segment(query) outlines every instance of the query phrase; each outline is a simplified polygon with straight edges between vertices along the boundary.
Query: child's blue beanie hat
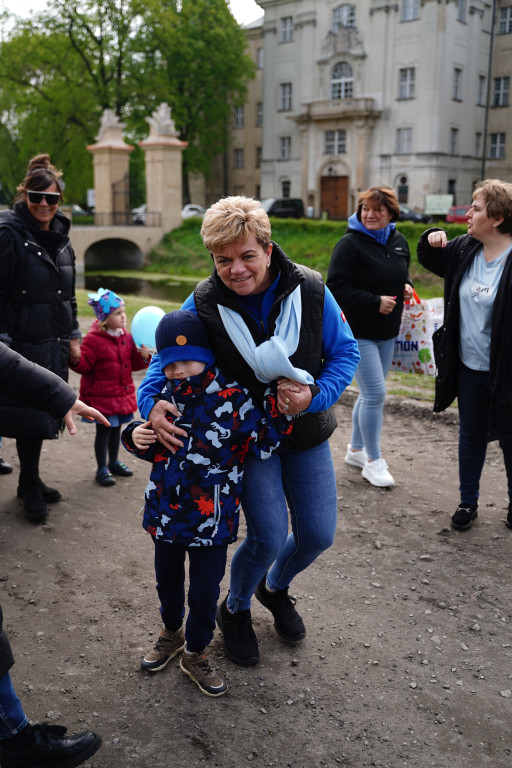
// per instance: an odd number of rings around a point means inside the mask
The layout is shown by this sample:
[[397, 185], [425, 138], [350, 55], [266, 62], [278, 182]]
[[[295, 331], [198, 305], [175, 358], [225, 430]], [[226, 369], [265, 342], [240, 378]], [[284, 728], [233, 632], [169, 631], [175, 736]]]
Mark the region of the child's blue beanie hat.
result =
[[214, 357], [210, 345], [205, 327], [197, 315], [190, 311], [180, 310], [166, 314], [160, 321], [155, 331], [155, 340], [160, 366], [162, 370], [169, 364], [179, 360], [200, 361], [208, 365], [214, 363]]

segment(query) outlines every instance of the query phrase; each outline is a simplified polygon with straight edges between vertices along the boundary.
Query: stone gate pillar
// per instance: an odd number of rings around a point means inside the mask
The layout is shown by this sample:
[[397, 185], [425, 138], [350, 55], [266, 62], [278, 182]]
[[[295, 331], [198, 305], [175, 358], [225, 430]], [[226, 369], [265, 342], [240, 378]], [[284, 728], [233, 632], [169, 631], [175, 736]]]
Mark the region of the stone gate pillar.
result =
[[[112, 110], [105, 109], [102, 116], [100, 130], [97, 138], [97, 143], [86, 147], [93, 156], [94, 166], [94, 186], [96, 198], [95, 209], [95, 223], [99, 225], [124, 224], [130, 223], [129, 174], [129, 156], [134, 147], [125, 143], [122, 134], [126, 124], [121, 122]], [[120, 190], [118, 194], [113, 194], [116, 187]]]
[[171, 118], [171, 110], [168, 104], [162, 103], [146, 120], [150, 126], [150, 133], [147, 139], [142, 141], [138, 144], [145, 152], [146, 184], [146, 198], [148, 217], [147, 224], [158, 223], [150, 221], [152, 214], [160, 213], [162, 229], [166, 232], [182, 224], [181, 212], [182, 206], [182, 152], [189, 143], [179, 140], [174, 122]]

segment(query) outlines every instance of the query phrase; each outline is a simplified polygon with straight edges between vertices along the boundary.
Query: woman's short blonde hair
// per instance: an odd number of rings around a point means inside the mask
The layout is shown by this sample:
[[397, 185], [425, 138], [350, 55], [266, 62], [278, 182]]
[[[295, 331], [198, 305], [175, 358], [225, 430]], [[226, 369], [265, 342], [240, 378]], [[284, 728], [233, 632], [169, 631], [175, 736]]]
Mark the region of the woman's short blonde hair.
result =
[[397, 221], [400, 214], [400, 206], [395, 191], [390, 187], [373, 187], [366, 190], [359, 195], [357, 206], [357, 218], [361, 222], [361, 213], [363, 205], [371, 201], [376, 202], [386, 207], [391, 217], [392, 222]]
[[210, 253], [220, 252], [226, 245], [236, 242], [246, 242], [250, 235], [254, 235], [259, 245], [266, 249], [271, 241], [271, 228], [268, 216], [258, 200], [242, 196], [230, 196], [221, 199], [207, 210], [204, 216], [201, 231], [201, 235], [204, 245]]
[[499, 232], [512, 234], [512, 183], [504, 182], [497, 179], [487, 179], [478, 183], [475, 187], [472, 197], [473, 200], [480, 195], [485, 199], [488, 217], [496, 219], [503, 217], [503, 222], [496, 228]]

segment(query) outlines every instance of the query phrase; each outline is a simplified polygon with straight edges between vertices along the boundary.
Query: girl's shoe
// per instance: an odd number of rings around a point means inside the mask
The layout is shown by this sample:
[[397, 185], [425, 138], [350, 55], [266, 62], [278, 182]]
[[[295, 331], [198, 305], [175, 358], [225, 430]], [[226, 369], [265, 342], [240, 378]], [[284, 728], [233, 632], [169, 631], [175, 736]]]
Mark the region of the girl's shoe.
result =
[[108, 468], [113, 475], [124, 477], [128, 477], [133, 475], [133, 470], [127, 467], [124, 463], [119, 460], [115, 461], [110, 463], [109, 464]]
[[96, 475], [96, 482], [105, 487], [112, 486], [116, 484], [116, 482], [110, 471], [107, 466], [98, 468]]

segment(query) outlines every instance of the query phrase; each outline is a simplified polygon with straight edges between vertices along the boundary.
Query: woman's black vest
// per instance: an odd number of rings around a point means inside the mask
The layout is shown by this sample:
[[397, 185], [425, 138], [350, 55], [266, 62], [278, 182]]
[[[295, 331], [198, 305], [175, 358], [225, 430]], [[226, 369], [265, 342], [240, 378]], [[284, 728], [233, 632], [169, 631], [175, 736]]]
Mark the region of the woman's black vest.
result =
[[[292, 263], [278, 245], [273, 243], [272, 266], [281, 273], [276, 298], [268, 319], [268, 337], [252, 315], [243, 308], [234, 293], [223, 284], [216, 272], [198, 284], [194, 292], [194, 299], [198, 314], [206, 327], [217, 365], [226, 375], [231, 376], [247, 388], [262, 402], [266, 385], [258, 380], [227, 334], [218, 309], [218, 304], [231, 308], [242, 316], [256, 344], [260, 344], [273, 333], [283, 300], [300, 284], [301, 289], [302, 317], [298, 347], [289, 360], [294, 366], [305, 369], [316, 379], [321, 369], [322, 359], [322, 329], [325, 286], [321, 275], [306, 267]], [[330, 437], [337, 425], [332, 406], [326, 411], [305, 414], [295, 419], [291, 436], [287, 439], [285, 447], [302, 450], [314, 447]]]

